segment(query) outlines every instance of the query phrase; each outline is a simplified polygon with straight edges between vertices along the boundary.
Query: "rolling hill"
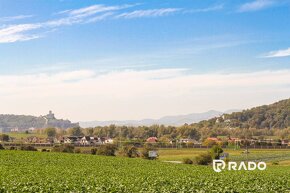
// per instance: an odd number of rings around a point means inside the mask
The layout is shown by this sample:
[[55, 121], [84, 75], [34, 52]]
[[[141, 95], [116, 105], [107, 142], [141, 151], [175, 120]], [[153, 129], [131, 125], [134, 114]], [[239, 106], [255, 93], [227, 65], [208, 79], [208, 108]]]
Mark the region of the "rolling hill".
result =
[[217, 118], [213, 118], [206, 121], [202, 121], [196, 125], [200, 127], [220, 127], [243, 128], [248, 128], [267, 129], [276, 128], [281, 129], [290, 127], [290, 99], [286, 99], [269, 105], [265, 105], [256, 107], [238, 112], [228, 114], [224, 114], [224, 115]]
[[0, 114], [0, 131], [5, 132], [9, 132], [16, 129], [19, 131], [23, 131], [28, 129], [31, 128], [41, 128], [54, 127], [66, 129], [69, 128], [79, 126], [78, 123], [72, 123], [68, 120], [58, 119], [55, 118], [53, 113], [50, 111], [48, 115], [42, 116], [37, 117], [28, 115], [18, 115], [4, 114]]

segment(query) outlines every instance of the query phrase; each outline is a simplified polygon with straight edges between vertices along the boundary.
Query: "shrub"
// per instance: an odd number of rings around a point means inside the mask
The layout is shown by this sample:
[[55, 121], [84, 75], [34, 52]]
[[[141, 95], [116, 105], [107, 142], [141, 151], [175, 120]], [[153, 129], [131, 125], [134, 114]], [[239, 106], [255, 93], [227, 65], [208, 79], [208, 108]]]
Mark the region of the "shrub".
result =
[[4, 150], [5, 149], [1, 143], [0, 146], [0, 150]]
[[193, 161], [192, 160], [188, 158], [184, 158], [183, 161], [184, 164], [193, 164]]
[[229, 157], [227, 157], [224, 159], [225, 163], [228, 163], [230, 161]]
[[85, 154], [91, 154], [91, 150], [83, 149], [83, 151], [82, 149], [80, 153]]
[[210, 153], [203, 153], [199, 155], [195, 158], [195, 161], [197, 165], [209, 165], [212, 161], [212, 157]]
[[74, 153], [81, 153], [81, 149], [80, 148], [76, 148], [74, 151]]
[[137, 148], [133, 145], [124, 145], [122, 148], [121, 152], [119, 153], [122, 155], [130, 158], [139, 157], [139, 153]]
[[5, 134], [0, 134], [0, 141], [4, 141], [8, 142], [10, 139], [9, 135]]
[[96, 154], [99, 155], [111, 156], [115, 156], [115, 153], [117, 149], [117, 146], [113, 144], [105, 144], [107, 145], [102, 145], [97, 148]]
[[41, 152], [49, 152], [49, 150], [45, 149], [41, 149]]
[[91, 154], [94, 155], [96, 155], [97, 149], [96, 148], [92, 148], [91, 150]]
[[63, 144], [65, 145], [54, 146], [52, 150], [53, 152], [57, 152], [70, 153], [74, 153], [74, 146], [69, 144]]
[[8, 149], [13, 150], [17, 150], [17, 148], [13, 146], [12, 146]]
[[20, 150], [27, 151], [37, 151], [37, 149], [35, 147], [28, 145], [29, 146], [23, 145], [21, 147], [20, 145]]

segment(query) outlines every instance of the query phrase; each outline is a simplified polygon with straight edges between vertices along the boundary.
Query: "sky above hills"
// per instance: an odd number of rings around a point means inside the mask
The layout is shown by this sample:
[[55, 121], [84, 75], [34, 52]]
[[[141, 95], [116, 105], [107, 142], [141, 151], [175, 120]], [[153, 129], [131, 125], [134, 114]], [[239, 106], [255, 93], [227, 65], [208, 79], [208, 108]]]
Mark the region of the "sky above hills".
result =
[[234, 108], [241, 109], [270, 103], [290, 97], [290, 0], [250, 0], [244, 1], [206, 0], [181, 0], [177, 1], [163, 0], [132, 1], [126, 0], [115, 1], [105, 0], [0, 0], [0, 113], [27, 114], [35, 115], [46, 114], [51, 108], [59, 118], [68, 118], [74, 121], [101, 120], [121, 120], [151, 118], [158, 118], [163, 116], [203, 112], [213, 109], [223, 111]]

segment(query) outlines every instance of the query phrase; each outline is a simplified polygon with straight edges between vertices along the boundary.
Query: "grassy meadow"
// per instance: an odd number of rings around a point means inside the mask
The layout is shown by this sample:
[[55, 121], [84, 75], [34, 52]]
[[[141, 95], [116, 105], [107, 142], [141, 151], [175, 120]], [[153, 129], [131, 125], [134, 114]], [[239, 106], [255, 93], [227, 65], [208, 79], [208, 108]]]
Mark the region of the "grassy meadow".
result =
[[15, 132], [10, 132], [8, 133], [3, 133], [6, 134], [13, 138], [17, 141], [18, 140], [25, 139], [29, 137], [36, 136], [34, 137], [45, 138], [48, 136], [45, 134], [31, 133]]
[[[235, 161], [242, 161], [247, 159], [248, 156], [248, 160], [259, 161], [264, 161], [270, 163], [274, 161], [283, 161], [284, 164], [288, 163], [287, 160], [290, 160], [290, 149], [249, 149], [249, 153], [247, 157], [245, 153], [244, 154], [244, 149], [237, 150], [229, 149], [224, 149], [224, 152], [229, 153], [230, 157], [230, 160]], [[201, 153], [208, 151], [210, 149], [202, 149], [188, 148], [184, 148], [182, 149], [159, 149], [158, 154], [159, 152], [159, 160], [166, 161], [182, 161], [184, 157], [185, 158], [188, 158], [193, 159], [198, 155]]]

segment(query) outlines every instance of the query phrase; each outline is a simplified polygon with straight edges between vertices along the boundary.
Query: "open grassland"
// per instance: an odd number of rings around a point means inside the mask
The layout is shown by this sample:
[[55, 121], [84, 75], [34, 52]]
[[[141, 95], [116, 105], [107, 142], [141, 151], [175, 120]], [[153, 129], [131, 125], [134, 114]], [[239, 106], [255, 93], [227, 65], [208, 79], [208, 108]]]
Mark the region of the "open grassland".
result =
[[79, 154], [52, 153], [15, 151], [9, 151], [5, 150], [0, 152], [0, 192], [151, 192], [245, 192], [290, 192], [290, 166], [270, 166], [264, 171], [228, 171], [219, 173], [215, 173], [210, 166], [199, 166], [167, 163], [138, 159], [133, 159], [118, 157], [109, 157]]
[[[230, 160], [235, 161], [242, 161], [247, 159], [248, 156], [248, 160], [259, 161], [271, 162], [274, 161], [285, 161], [289, 160], [290, 162], [290, 149], [249, 149], [249, 153], [247, 156], [244, 152], [244, 149], [237, 150], [229, 149], [224, 149], [224, 153], [225, 152], [229, 153], [230, 157]], [[193, 159], [199, 154], [210, 150], [208, 149], [204, 149], [184, 148], [182, 149], [159, 149], [159, 160], [166, 161], [182, 161], [184, 157], [185, 158], [189, 158]]]
[[6, 134], [13, 138], [17, 141], [17, 140], [26, 139], [27, 137], [31, 137], [33, 136], [41, 138], [45, 138], [48, 136], [44, 134], [32, 133], [24, 133], [14, 132], [10, 132], [8, 133], [3, 133]]

